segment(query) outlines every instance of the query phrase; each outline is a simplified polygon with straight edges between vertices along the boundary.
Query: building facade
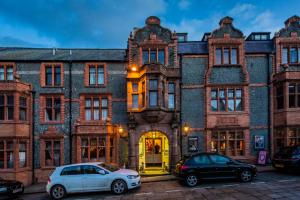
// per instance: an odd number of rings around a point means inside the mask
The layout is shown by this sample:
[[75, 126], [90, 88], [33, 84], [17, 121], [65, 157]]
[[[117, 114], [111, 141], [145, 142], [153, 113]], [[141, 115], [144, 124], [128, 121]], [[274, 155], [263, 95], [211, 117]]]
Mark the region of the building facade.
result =
[[136, 169], [142, 174], [168, 174], [183, 155], [206, 151], [217, 152], [238, 159], [255, 162], [259, 151], [266, 150], [270, 156], [284, 146], [300, 144], [300, 19], [297, 15], [287, 19], [284, 27], [271, 38], [269, 32], [253, 32], [246, 38], [242, 32], [234, 27], [232, 18], [226, 17], [220, 20], [219, 28], [209, 33], [205, 33], [201, 41], [188, 41], [188, 34], [172, 32], [162, 26], [159, 18], [152, 16], [146, 19], [144, 27], [135, 29], [130, 33], [127, 49], [67, 49], [33, 48], [0, 48], [0, 177], [19, 180], [27, 184], [46, 181], [50, 172], [57, 166], [71, 163], [101, 161]]

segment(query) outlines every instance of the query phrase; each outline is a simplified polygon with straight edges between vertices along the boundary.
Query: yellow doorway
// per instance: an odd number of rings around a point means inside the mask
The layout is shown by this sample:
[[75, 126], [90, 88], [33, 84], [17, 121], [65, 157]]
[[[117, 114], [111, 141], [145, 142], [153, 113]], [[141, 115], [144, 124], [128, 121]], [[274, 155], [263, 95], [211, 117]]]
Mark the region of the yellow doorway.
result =
[[169, 170], [169, 143], [168, 139], [165, 134], [162, 133], [157, 131], [151, 131], [144, 134], [140, 137], [139, 144], [139, 170], [141, 174], [151, 175], [152, 174], [167, 174]]

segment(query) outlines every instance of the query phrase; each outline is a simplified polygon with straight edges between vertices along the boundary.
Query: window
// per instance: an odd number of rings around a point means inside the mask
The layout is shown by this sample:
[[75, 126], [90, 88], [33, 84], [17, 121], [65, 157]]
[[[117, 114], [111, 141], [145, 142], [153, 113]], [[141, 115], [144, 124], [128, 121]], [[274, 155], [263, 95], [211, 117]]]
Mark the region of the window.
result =
[[52, 63], [43, 64], [43, 66], [42, 70], [43, 70], [41, 74], [45, 76], [44, 78], [44, 82], [43, 86], [48, 86], [53, 87], [51, 86], [58, 87], [59, 87], [63, 85], [62, 82], [63, 77], [62, 68], [62, 64]]
[[236, 130], [225, 130], [223, 131], [213, 131], [211, 135], [211, 149], [213, 152], [217, 152], [224, 155], [236, 156], [240, 156], [244, 155], [244, 135], [242, 131]]
[[150, 63], [154, 63], [157, 62], [163, 64], [165, 64], [165, 53], [164, 49], [155, 48], [153, 49], [143, 49], [142, 54], [142, 64]]
[[275, 148], [276, 152], [277, 152], [283, 148], [283, 147], [290, 146], [295, 146], [300, 145], [300, 128], [298, 127], [290, 127], [286, 129], [284, 128], [278, 128], [274, 129]]
[[151, 80], [149, 80], [149, 105], [150, 107], [157, 106], [158, 104], [158, 97], [157, 93], [158, 95], [157, 89], [158, 91], [158, 81], [153, 79]]
[[142, 106], [144, 109], [145, 105], [145, 100], [146, 102], [145, 95], [145, 81], [143, 81], [142, 84]]
[[293, 146], [300, 145], [300, 128], [288, 128], [287, 141], [287, 145], [289, 146]]
[[20, 142], [19, 145], [19, 167], [22, 168], [26, 167], [27, 165], [27, 150], [26, 152], [27, 148], [26, 147], [27, 143], [25, 142]]
[[61, 142], [56, 140], [45, 140], [45, 166], [60, 166], [61, 164]]
[[282, 50], [281, 61], [282, 59], [281, 63], [284, 64], [291, 63], [289, 64], [300, 63], [300, 48], [298, 47], [293, 47], [287, 46], [289, 47], [283, 47]]
[[106, 120], [108, 116], [108, 102], [107, 98], [101, 97], [94, 97], [90, 96], [92, 97], [86, 97], [85, 100], [85, 108], [84, 106], [85, 112], [84, 110], [85, 115], [85, 119], [86, 121], [97, 120]]
[[14, 80], [14, 68], [13, 64], [1, 64], [0, 62], [0, 81], [3, 80]]
[[19, 120], [25, 121], [26, 119], [27, 121], [27, 101], [26, 97], [20, 97], [19, 100]]
[[237, 48], [216, 48], [215, 53], [216, 57], [215, 59], [215, 63], [216, 65], [229, 64], [238, 64], [238, 55]]
[[105, 83], [105, 65], [103, 64], [87, 64], [88, 80], [88, 84], [86, 85], [93, 86], [103, 86]]
[[81, 166], [79, 165], [76, 166], [66, 167], [62, 170], [61, 174], [62, 176], [71, 175], [81, 175], [82, 173]]
[[282, 83], [280, 86], [279, 84], [276, 88], [276, 101], [277, 109], [283, 109], [284, 107], [284, 88]]
[[286, 135], [283, 128], [277, 128], [275, 129], [274, 130], [275, 146], [276, 152], [278, 151], [285, 146], [285, 137]]
[[101, 161], [105, 162], [106, 154], [106, 138], [104, 137], [85, 137], [81, 139], [81, 156], [82, 162]]
[[45, 112], [45, 121], [49, 122], [54, 121], [61, 121], [61, 112], [62, 108], [61, 99], [60, 97], [46, 97], [45, 99], [46, 103]]
[[235, 111], [241, 111], [243, 110], [242, 105], [242, 89], [234, 88], [230, 88], [226, 89], [212, 89], [211, 92], [211, 111], [230, 111], [228, 112]]
[[97, 167], [90, 165], [85, 165], [81, 166], [81, 167], [83, 174], [99, 174], [99, 172], [101, 169]]
[[13, 120], [14, 118], [14, 96], [12, 95], [0, 94], [0, 120]]
[[139, 108], [138, 97], [139, 99], [138, 88], [138, 83], [132, 83], [132, 107], [133, 109], [137, 109]]
[[191, 165], [207, 165], [211, 164], [211, 162], [208, 157], [207, 155], [199, 155], [197, 156], [193, 156], [189, 161], [188, 159], [188, 164]]
[[300, 107], [300, 83], [289, 83], [288, 87], [289, 95], [289, 108], [291, 108]]
[[223, 156], [217, 155], [210, 155], [210, 157], [212, 161], [213, 162], [219, 164], [226, 164], [231, 160], [228, 158]]
[[175, 107], [175, 84], [171, 82], [169, 82], [168, 87], [168, 108], [170, 109], [174, 109]]

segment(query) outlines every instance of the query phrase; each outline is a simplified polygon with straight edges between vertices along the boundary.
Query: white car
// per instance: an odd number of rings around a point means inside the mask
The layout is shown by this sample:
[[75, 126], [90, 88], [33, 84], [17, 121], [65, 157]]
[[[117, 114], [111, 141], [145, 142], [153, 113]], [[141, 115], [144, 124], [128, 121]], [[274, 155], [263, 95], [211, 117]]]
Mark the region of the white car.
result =
[[125, 193], [128, 189], [132, 189], [140, 186], [141, 185], [139, 173], [135, 171], [128, 169], [121, 169], [115, 166], [99, 162], [97, 163], [85, 163], [68, 165], [57, 167], [48, 180], [46, 188], [47, 193], [54, 199], [62, 199], [66, 194], [71, 193], [87, 192], [104, 191], [111, 191], [116, 194], [120, 194]]

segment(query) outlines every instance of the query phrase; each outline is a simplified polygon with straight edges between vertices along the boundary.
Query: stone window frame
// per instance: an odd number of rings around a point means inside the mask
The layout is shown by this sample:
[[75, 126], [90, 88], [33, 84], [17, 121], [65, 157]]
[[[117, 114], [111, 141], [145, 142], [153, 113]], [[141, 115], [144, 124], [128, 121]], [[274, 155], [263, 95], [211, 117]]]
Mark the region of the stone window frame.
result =
[[[111, 94], [107, 93], [103, 93], [97, 94], [91, 93], [93, 94], [80, 94], [80, 119], [84, 121], [85, 122], [91, 122], [91, 123], [95, 122], [99, 122], [104, 123], [108, 121], [112, 118], [112, 99]], [[99, 98], [99, 120], [86, 120], [85, 115], [85, 100], [88, 98]], [[106, 106], [107, 112], [107, 116], [106, 120], [102, 120], [102, 99], [107, 99], [107, 108]], [[91, 111], [91, 117], [93, 113]]]
[[[166, 48], [164, 47], [151, 47], [145, 46], [147, 47], [142, 47], [142, 53], [141, 55], [142, 65], [152, 63], [159, 63], [163, 65], [167, 62], [166, 59], [167, 59], [166, 56], [167, 55], [166, 52]], [[159, 62], [159, 52], [162, 51], [164, 52], [164, 61], [163, 63]], [[152, 61], [151, 60], [151, 52], [154, 51], [155, 51], [155, 56], [156, 58], [154, 62]], [[148, 51], [147, 56], [148, 54], [147, 58], [148, 56], [148, 61], [144, 62], [144, 52], [145, 52]]]
[[[103, 62], [88, 62], [90, 63], [85, 63], [84, 72], [84, 86], [87, 87], [106, 87], [107, 85], [108, 79], [107, 64]], [[96, 70], [96, 84], [90, 84], [90, 68], [91, 66], [95, 66]], [[97, 70], [99, 66], [101, 66], [103, 67], [104, 79], [104, 83], [102, 84], [98, 84], [98, 70]]]
[[[58, 94], [56, 93], [52, 94], [48, 94], [42, 93], [44, 94], [40, 94], [40, 124], [62, 124], [64, 121], [64, 117], [65, 113], [64, 108], [64, 94]], [[46, 121], [45, 108], [46, 110], [46, 99], [49, 98], [53, 98], [51, 99], [60, 98], [61, 103], [60, 108], [60, 120], [58, 120]]]
[[[295, 109], [300, 108], [300, 82], [288, 82], [287, 87], [288, 87], [287, 91], [288, 107], [290, 109]], [[290, 85], [292, 85], [292, 83], [295, 87], [295, 90], [292, 94], [290, 91]], [[290, 100], [291, 96], [294, 96], [294, 105], [295, 106], [291, 107], [291, 103]]]
[[[4, 155], [3, 166], [4, 164], [3, 168], [0, 168], [0, 172], [7, 171], [13, 171], [21, 169], [29, 169], [30, 165], [30, 143], [30, 139], [26, 138], [12, 138], [2, 137], [1, 136], [0, 141], [3, 142], [3, 149], [4, 150], [0, 149], [0, 152], [3, 152]], [[23, 167], [20, 166], [20, 159], [19, 155], [20, 151], [19, 152], [20, 147], [20, 143], [25, 143], [25, 166]], [[12, 152], [13, 154], [13, 166], [10, 168], [8, 168], [7, 158], [7, 152]], [[8, 150], [7, 147], [7, 142], [10, 141], [11, 141], [13, 146], [12, 147], [12, 148]]]
[[[42, 169], [53, 169], [57, 166], [51, 165], [46, 165], [45, 153], [46, 147], [46, 141], [50, 141], [52, 145], [52, 151], [54, 151], [53, 148], [54, 142], [60, 142], [60, 166], [63, 165], [64, 165], [64, 138], [63, 134], [58, 133], [58, 131], [53, 127], [49, 127], [47, 131], [40, 136], [40, 165]], [[55, 157], [52, 157], [52, 161], [54, 158]], [[52, 162], [53, 164], [53, 161]]]
[[[210, 105], [209, 110], [214, 113], [217, 112], [226, 112], [228, 113], [241, 112], [245, 111], [244, 98], [245, 100], [244, 93], [245, 93], [244, 90], [243, 86], [234, 86], [230, 87], [212, 87], [210, 88], [209, 105]], [[220, 100], [219, 93], [220, 90], [225, 90], [225, 109], [224, 111], [220, 110], [219, 103]], [[233, 111], [229, 111], [228, 108], [228, 100], [230, 99], [234, 100], [234, 109]], [[236, 100], [239, 99], [241, 100], [241, 110], [236, 110]], [[214, 100], [218, 101], [217, 102], [217, 110], [212, 110], [211, 102]], [[233, 89], [234, 91], [234, 97], [232, 98], [228, 98], [228, 90], [230, 90]], [[212, 94], [211, 96], [213, 90], [217, 90], [217, 96], [216, 98], [212, 98]], [[236, 97], [236, 90], [241, 90], [241, 97]]]
[[[15, 121], [16, 119], [16, 108], [19, 108], [17, 107], [16, 106], [16, 97], [15, 93], [7, 92], [9, 93], [2, 93], [1, 91], [0, 96], [1, 96], [5, 97], [4, 98], [4, 104], [2, 105], [0, 105], [0, 107], [3, 107], [4, 117], [4, 119], [2, 120], [0, 120], [2, 122], [11, 121]], [[13, 108], [13, 114], [12, 112], [13, 118], [14, 119], [8, 119], [8, 109], [9, 107]], [[8, 100], [8, 96], [12, 96], [13, 98], [13, 105], [8, 106], [7, 102]]]
[[[213, 130], [211, 131], [210, 146], [211, 146], [210, 151], [213, 152], [217, 152], [223, 155], [230, 156], [245, 156], [246, 154], [246, 139], [245, 135], [246, 133], [241, 129], [237, 129], [231, 128], [233, 129], [227, 128], [229, 129], [223, 129], [217, 130], [219, 129]], [[230, 146], [229, 144], [230, 142], [234, 142], [234, 150], [233, 148], [234, 153], [228, 153], [230, 152], [228, 148]], [[237, 149], [237, 143], [238, 141], [243, 142], [242, 145], [243, 146], [242, 149]], [[225, 142], [225, 147], [224, 151], [220, 151], [221, 147], [221, 142]], [[213, 142], [216, 142], [217, 144], [217, 150], [215, 151], [213, 151]], [[229, 139], [230, 132], [234, 133], [234, 137], [233, 139]], [[242, 133], [242, 138], [238, 138], [237, 135], [238, 133]], [[215, 139], [214, 140], [213, 134], [216, 133], [218, 137]], [[222, 139], [221, 136], [222, 133], [225, 133], [225, 138]], [[238, 151], [242, 151], [242, 153], [237, 154]]]
[[[220, 66], [224, 66], [228, 65], [232, 66], [236, 65], [240, 65], [239, 60], [239, 49], [240, 45], [216, 45], [214, 51], [214, 65]], [[224, 63], [224, 49], [229, 49], [228, 60], [229, 61], [228, 63]], [[232, 62], [232, 49], [236, 49], [236, 62], [235, 64], [231, 64]], [[221, 63], [217, 63], [217, 50], [220, 49], [221, 49]]]
[[[40, 69], [40, 81], [41, 87], [58, 88], [63, 87], [64, 85], [64, 67], [63, 63], [55, 62], [48, 62], [46, 63], [42, 63]], [[46, 69], [47, 67], [51, 67], [52, 69], [52, 76], [51, 85], [47, 85], [46, 80]], [[59, 85], [55, 85], [55, 67], [58, 67], [56, 66], [60, 66], [60, 78], [61, 80]]]
[[[5, 79], [1, 80], [0, 81], [13, 81], [15, 80], [16, 70], [16, 64], [11, 62], [0, 62], [0, 68], [3, 68], [4, 70], [4, 78]], [[7, 68], [10, 68], [8, 67], [12, 67], [13, 71], [13, 78], [12, 80], [8, 80], [7, 77]]]
[[[283, 44], [281, 47], [281, 63], [282, 65], [287, 64], [295, 65], [296, 64], [300, 64], [300, 44]], [[297, 58], [297, 62], [291, 62], [291, 49], [294, 48], [295, 48], [297, 53], [296, 60]], [[284, 51], [282, 50], [286, 49], [287, 50], [286, 54], [287, 62], [283, 62], [283, 55]]]

